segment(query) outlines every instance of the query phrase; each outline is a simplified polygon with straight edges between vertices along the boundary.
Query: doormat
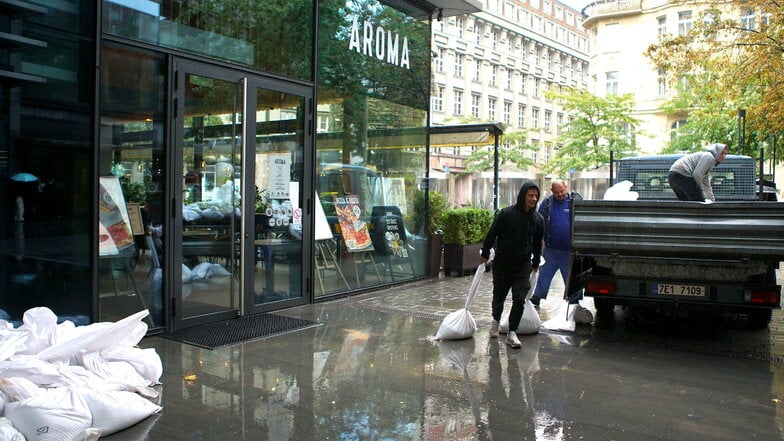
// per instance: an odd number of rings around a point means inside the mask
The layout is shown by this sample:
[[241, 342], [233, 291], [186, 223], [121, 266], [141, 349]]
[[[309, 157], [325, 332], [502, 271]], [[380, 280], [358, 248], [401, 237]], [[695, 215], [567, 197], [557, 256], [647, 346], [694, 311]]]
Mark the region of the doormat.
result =
[[218, 322], [195, 326], [174, 331], [163, 336], [173, 340], [209, 349], [213, 349], [225, 346], [242, 343], [318, 326], [318, 323], [302, 319], [267, 313], [262, 313], [249, 316]]

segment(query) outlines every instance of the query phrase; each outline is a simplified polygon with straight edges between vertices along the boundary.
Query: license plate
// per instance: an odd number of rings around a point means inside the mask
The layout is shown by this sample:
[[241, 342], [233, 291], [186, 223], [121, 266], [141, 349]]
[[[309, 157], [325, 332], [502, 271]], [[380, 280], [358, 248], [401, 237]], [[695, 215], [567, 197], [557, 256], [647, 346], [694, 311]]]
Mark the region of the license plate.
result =
[[687, 296], [702, 297], [706, 295], [706, 286], [691, 285], [671, 284], [658, 283], [653, 285], [653, 291], [655, 294], [666, 295]]

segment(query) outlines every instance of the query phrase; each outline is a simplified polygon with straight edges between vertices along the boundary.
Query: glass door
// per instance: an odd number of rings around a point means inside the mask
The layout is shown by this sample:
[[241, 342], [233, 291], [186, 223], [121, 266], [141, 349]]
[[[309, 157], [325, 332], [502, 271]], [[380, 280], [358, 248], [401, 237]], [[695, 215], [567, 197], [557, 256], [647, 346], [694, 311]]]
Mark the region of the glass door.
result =
[[312, 203], [312, 178], [305, 178], [305, 170], [314, 170], [306, 158], [305, 146], [312, 144], [305, 127], [310, 118], [307, 103], [312, 101], [312, 88], [253, 76], [242, 72], [177, 59], [174, 64], [175, 75], [174, 134], [172, 161], [175, 178], [172, 184], [172, 230], [176, 233], [172, 240], [171, 278], [173, 327], [178, 328], [286, 307], [309, 301], [311, 264], [303, 257], [313, 254], [304, 237], [310, 237], [310, 207]]
[[175, 134], [173, 154], [172, 229], [175, 233], [173, 246], [174, 254], [171, 271], [174, 303], [172, 312], [174, 328], [180, 328], [235, 317], [240, 314], [241, 250], [241, 222], [244, 101], [244, 85], [246, 80], [237, 72], [183, 61], [175, 61]]
[[251, 215], [254, 221], [250, 229], [253, 240], [248, 242], [246, 262], [247, 309], [250, 313], [290, 306], [308, 301], [305, 293], [309, 291], [310, 279], [304, 275], [310, 273], [309, 261], [302, 257], [311, 254], [303, 239], [309, 234], [307, 210], [312, 201], [305, 190], [312, 180], [304, 178], [306, 162], [305, 148], [309, 134], [305, 131], [307, 89], [270, 81], [252, 81], [248, 89], [248, 108], [253, 110], [253, 116], [249, 111], [247, 139], [251, 140], [246, 151], [248, 174], [247, 191], [255, 196]]

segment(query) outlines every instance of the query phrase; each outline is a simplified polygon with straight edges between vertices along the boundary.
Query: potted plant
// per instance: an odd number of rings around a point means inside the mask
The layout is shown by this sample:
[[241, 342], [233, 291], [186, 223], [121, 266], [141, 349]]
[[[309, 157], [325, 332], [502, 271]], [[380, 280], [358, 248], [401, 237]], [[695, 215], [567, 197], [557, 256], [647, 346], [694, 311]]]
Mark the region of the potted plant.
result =
[[493, 220], [493, 214], [488, 210], [472, 207], [467, 207], [445, 211], [444, 216], [444, 266], [445, 276], [454, 271], [462, 275], [474, 270], [480, 265], [480, 252], [483, 240]]
[[[433, 190], [429, 191], [429, 199], [428, 210], [425, 210], [425, 191], [419, 190], [414, 194], [413, 205], [414, 211], [412, 215], [413, 227], [412, 231], [427, 237], [428, 260], [426, 263], [427, 275], [433, 277], [437, 277], [440, 271], [441, 263], [443, 241], [444, 215], [447, 209], [447, 201], [443, 194]], [[426, 223], [428, 228], [425, 232]]]

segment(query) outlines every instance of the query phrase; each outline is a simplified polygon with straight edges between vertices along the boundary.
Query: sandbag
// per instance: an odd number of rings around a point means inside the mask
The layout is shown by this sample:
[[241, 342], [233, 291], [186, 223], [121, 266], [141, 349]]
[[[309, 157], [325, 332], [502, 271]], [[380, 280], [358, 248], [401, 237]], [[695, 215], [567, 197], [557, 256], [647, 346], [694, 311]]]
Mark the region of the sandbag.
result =
[[76, 436], [91, 427], [92, 415], [85, 401], [80, 394], [68, 387], [60, 387], [47, 390], [43, 393], [21, 401], [6, 403], [5, 415], [12, 423], [28, 440], [45, 441], [70, 441]]
[[436, 340], [456, 340], [469, 338], [473, 336], [476, 330], [476, 324], [475, 320], [469, 311], [464, 307], [447, 315], [443, 320], [436, 334]]
[[92, 427], [99, 429], [102, 436], [111, 434], [129, 427], [160, 411], [161, 407], [132, 392], [124, 391], [96, 391], [85, 389], [80, 391], [92, 415]]
[[0, 417], [0, 441], [24, 441], [25, 438], [22, 433], [17, 430], [13, 425], [10, 420], [4, 417]]
[[594, 318], [592, 312], [586, 308], [580, 305], [576, 305], [574, 315], [574, 319], [577, 324], [591, 324]]
[[[532, 296], [539, 277], [539, 271], [532, 271], [529, 277], [529, 289], [527, 293], [522, 317], [516, 333], [520, 335], [533, 334], [538, 333], [541, 325], [541, 321], [538, 312], [533, 304], [530, 300]], [[499, 323], [499, 333], [506, 334], [509, 329], [509, 322], [510, 308], [505, 308]], [[543, 258], [540, 266], [543, 264]]]
[[570, 332], [575, 330], [576, 325], [574, 317], [577, 305], [573, 305], [566, 302], [554, 317], [542, 323], [542, 327], [546, 329], [558, 331], [566, 331]]

